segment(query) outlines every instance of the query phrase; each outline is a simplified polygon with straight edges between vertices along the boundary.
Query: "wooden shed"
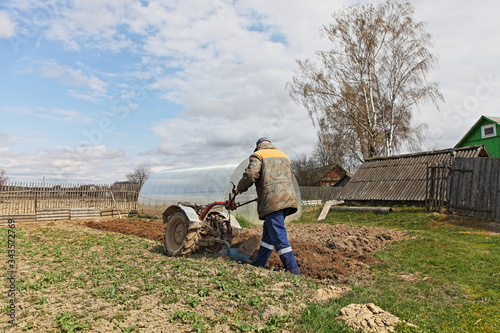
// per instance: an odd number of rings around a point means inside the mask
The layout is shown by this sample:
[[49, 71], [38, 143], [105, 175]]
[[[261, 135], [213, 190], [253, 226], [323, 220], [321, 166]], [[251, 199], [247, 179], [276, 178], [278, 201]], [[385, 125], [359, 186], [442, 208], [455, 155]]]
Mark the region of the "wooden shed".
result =
[[500, 158], [500, 117], [490, 117], [482, 116], [469, 130], [457, 144], [455, 148], [477, 145], [484, 145], [492, 157], [496, 158]]
[[362, 205], [378, 203], [385, 204], [425, 204], [428, 196], [428, 178], [430, 168], [437, 165], [450, 166], [454, 157], [491, 157], [484, 146], [471, 146], [466, 147], [407, 154], [387, 157], [379, 157], [367, 159], [360, 167], [340, 193], [339, 198], [352, 205]]
[[352, 176], [343, 168], [337, 164], [331, 164], [322, 167], [309, 170], [305, 171], [298, 180], [301, 186], [309, 186], [332, 187], [340, 187], [344, 186], [349, 180]]

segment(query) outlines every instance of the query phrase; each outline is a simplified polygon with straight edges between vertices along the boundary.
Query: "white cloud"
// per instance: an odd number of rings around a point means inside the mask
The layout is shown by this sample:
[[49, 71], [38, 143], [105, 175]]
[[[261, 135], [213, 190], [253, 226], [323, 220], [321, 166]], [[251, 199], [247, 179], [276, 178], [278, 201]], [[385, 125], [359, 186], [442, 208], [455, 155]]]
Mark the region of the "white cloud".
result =
[[7, 147], [11, 146], [13, 141], [10, 135], [9, 134], [0, 132], [0, 147], [7, 149], [8, 149]]
[[195, 165], [199, 163], [207, 164], [225, 161], [239, 162], [251, 153], [258, 138], [264, 136], [269, 137], [278, 148], [282, 149], [291, 157], [310, 152], [311, 142], [315, 142], [315, 131], [306, 113], [297, 112], [296, 107], [292, 102], [288, 104], [267, 109], [265, 116], [259, 113], [255, 117], [252, 113], [245, 117], [214, 118], [210, 116], [204, 117], [200, 115], [194, 118], [178, 119], [167, 119], [159, 122], [153, 126], [153, 132], [162, 138], [162, 142], [155, 153], [166, 156], [169, 162], [168, 166], [184, 163]]
[[[26, 116], [43, 118], [65, 123], [66, 124], [87, 124], [91, 123], [96, 122], [97, 119], [95, 114], [88, 114], [84, 112], [73, 110], [57, 108], [43, 109], [35, 109], [16, 107], [17, 108], [7, 107], [3, 107], [6, 111], [15, 113], [19, 115], [26, 115]], [[2, 138], [0, 132], [0, 144]]]
[[[29, 65], [41, 75], [64, 87], [66, 95], [84, 102], [78, 107], [68, 106], [57, 100], [50, 104], [27, 108], [27, 112], [68, 124], [96, 122], [102, 114], [87, 113], [89, 102], [103, 106], [108, 115], [120, 116], [120, 121], [141, 124], [151, 124], [151, 130], [124, 136], [123, 146], [113, 149], [98, 144], [82, 150], [78, 157], [48, 141], [46, 149], [30, 154], [11, 150], [6, 152], [23, 172], [41, 174], [21, 161], [32, 160], [39, 161], [41, 172], [56, 175], [50, 170], [63, 168], [65, 177], [73, 178], [94, 175], [104, 178], [121, 173], [125, 165], [135, 165], [140, 158], [148, 158], [155, 168], [207, 164], [229, 159], [240, 161], [250, 153], [257, 138], [265, 135], [291, 156], [311, 152], [315, 142], [315, 131], [305, 109], [292, 101], [285, 87], [297, 69], [295, 59], [316, 59], [314, 51], [327, 50], [332, 46], [329, 41], [320, 37], [320, 29], [331, 22], [331, 14], [343, 6], [353, 4], [354, 0], [269, 1], [261, 0], [236, 1], [216, 0], [171, 1], [105, 0], [77, 0], [72, 2], [10, 1], [15, 11], [0, 11], [0, 37], [12, 34], [7, 26], [16, 24], [19, 32], [25, 31], [29, 40], [39, 40], [33, 59], [51, 59], [31, 61]], [[425, 121], [429, 126], [427, 148], [436, 149], [452, 147], [481, 115], [497, 115], [500, 102], [499, 69], [500, 44], [496, 43], [500, 27], [496, 16], [500, 4], [493, 0], [485, 0], [481, 2], [414, 0], [416, 18], [428, 22], [428, 32], [434, 36], [434, 49], [440, 60], [440, 68], [431, 74], [431, 80], [439, 81], [446, 100], [438, 114], [432, 106], [424, 106], [416, 121]], [[143, 152], [125, 161], [124, 149], [133, 145], [144, 147], [135, 149]], [[163, 107], [164, 99], [176, 103], [181, 110], [180, 116]], [[95, 61], [102, 54], [113, 68], [99, 68]], [[152, 118], [142, 118], [147, 114], [155, 114]], [[17, 108], [11, 108], [12, 112], [22, 112]], [[13, 133], [7, 133], [13, 143]], [[48, 52], [47, 45], [55, 49]]]
[[500, 115], [498, 106], [500, 102], [500, 65], [497, 61], [500, 57], [500, 45], [496, 41], [500, 32], [500, 25], [497, 18], [494, 14], [500, 10], [500, 3], [492, 0], [487, 0], [473, 3], [469, 1], [461, 0], [452, 3], [448, 1], [416, 1], [415, 5], [417, 18], [427, 23], [427, 31], [433, 36], [434, 46], [433, 50], [439, 56], [439, 69], [433, 72], [430, 79], [440, 82], [445, 101], [441, 106], [439, 112], [429, 106], [417, 118], [429, 125], [427, 144], [427, 149], [440, 149], [453, 147], [482, 115]]
[[52, 119], [55, 119], [63, 122], [68, 124], [75, 123], [79, 123], [86, 124], [91, 123], [95, 121], [95, 117], [91, 117], [78, 111], [55, 108], [52, 112], [53, 116]]
[[97, 97], [105, 96], [106, 88], [108, 84], [97, 77], [93, 75], [85, 73], [83, 69], [77, 68], [73, 68], [69, 66], [59, 64], [54, 61], [40, 61], [35, 64], [39, 66], [39, 72], [42, 77], [61, 79], [64, 84], [71, 86], [82, 87], [90, 92], [92, 96]]
[[63, 43], [68, 49], [78, 51], [88, 47], [97, 48], [110, 49], [118, 51], [128, 48], [133, 47], [133, 44], [127, 36], [119, 33], [121, 25], [125, 23], [124, 20], [127, 16], [132, 14], [131, 5], [134, 1], [116, 1], [112, 0], [102, 1], [84, 1], [79, 0], [72, 2], [66, 2], [58, 6], [57, 11], [51, 13], [51, 23], [45, 35], [48, 39], [59, 41]]
[[0, 159], [0, 164], [9, 175], [12, 181], [31, 181], [44, 178], [48, 181], [75, 181], [98, 182], [112, 182], [116, 180], [121, 180], [126, 178], [126, 174], [132, 170], [135, 162], [128, 159], [122, 150], [116, 149], [111, 149], [101, 145], [92, 147], [73, 147], [65, 146], [48, 149], [39, 150], [32, 153], [13, 151], [4, 151]]
[[14, 36], [16, 31], [16, 27], [15, 24], [10, 18], [8, 13], [0, 10], [0, 38], [9, 38]]

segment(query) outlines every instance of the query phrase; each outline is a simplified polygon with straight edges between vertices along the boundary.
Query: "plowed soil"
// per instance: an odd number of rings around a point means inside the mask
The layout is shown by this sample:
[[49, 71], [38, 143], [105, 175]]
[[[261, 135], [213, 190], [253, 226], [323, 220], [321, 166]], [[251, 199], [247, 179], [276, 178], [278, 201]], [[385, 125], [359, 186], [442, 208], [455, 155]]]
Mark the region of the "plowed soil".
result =
[[[345, 282], [347, 277], [352, 275], [369, 274], [369, 265], [378, 262], [373, 255], [377, 250], [394, 242], [404, 239], [407, 235], [405, 231], [381, 228], [340, 225], [316, 224], [292, 224], [287, 224], [288, 236], [299, 265], [302, 274], [312, 278], [333, 280], [340, 283]], [[147, 238], [163, 243], [164, 223], [159, 220], [130, 219], [112, 219], [88, 221], [84, 223], [87, 227]], [[260, 238], [262, 226], [256, 226], [244, 229], [238, 238], [233, 241], [233, 247], [238, 247], [243, 241], [255, 236]], [[278, 270], [284, 269], [275, 251], [268, 264], [268, 268]]]

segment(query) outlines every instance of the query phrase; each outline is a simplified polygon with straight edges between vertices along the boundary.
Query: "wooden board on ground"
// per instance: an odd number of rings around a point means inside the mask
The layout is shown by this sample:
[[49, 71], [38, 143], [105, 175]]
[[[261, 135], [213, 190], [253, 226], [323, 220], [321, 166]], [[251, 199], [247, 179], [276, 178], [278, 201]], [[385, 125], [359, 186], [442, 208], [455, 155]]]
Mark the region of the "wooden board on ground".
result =
[[317, 221], [321, 221], [325, 219], [328, 213], [333, 202], [334, 201], [330, 200], [328, 201], [327, 201], [323, 207], [323, 208], [317, 220]]
[[317, 220], [318, 221], [323, 221], [326, 217], [331, 208], [331, 206], [339, 205], [344, 203], [344, 201], [338, 200], [330, 200], [326, 202]]

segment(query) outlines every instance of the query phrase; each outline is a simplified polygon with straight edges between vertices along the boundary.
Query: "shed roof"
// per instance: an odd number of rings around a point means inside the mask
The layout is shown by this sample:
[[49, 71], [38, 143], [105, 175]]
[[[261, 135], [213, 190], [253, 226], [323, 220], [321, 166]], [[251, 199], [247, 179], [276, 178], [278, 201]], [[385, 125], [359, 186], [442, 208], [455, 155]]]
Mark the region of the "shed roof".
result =
[[306, 173], [305, 182], [300, 185], [309, 186], [317, 186], [320, 182], [326, 178], [331, 171], [336, 172], [339, 176], [338, 181], [345, 177], [351, 177], [351, 175], [347, 173], [347, 171], [338, 164], [330, 164], [325, 166], [313, 169], [305, 172]]
[[452, 157], [490, 157], [484, 146], [470, 146], [461, 148], [453, 148], [441, 150], [416, 153], [385, 157], [379, 157], [368, 159], [364, 162], [340, 193], [340, 199], [344, 200], [359, 201], [425, 201], [426, 197], [426, 191], [427, 169], [430, 164], [437, 163], [451, 163]]

